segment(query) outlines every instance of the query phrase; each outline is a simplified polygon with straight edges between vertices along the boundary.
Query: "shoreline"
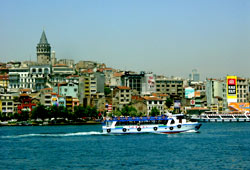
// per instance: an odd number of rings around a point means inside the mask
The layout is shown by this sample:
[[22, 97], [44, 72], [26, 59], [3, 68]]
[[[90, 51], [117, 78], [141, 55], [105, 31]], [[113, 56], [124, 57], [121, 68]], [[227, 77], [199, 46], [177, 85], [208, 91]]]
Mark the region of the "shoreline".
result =
[[5, 123], [0, 122], [0, 127], [3, 126], [53, 126], [68, 125], [97, 125], [102, 123], [100, 122], [93, 121], [79, 122], [68, 122], [54, 123], [42, 122], [36, 123], [38, 122], [32, 122], [30, 123], [26, 121], [21, 121], [19, 122], [13, 123], [9, 123], [3, 124]]

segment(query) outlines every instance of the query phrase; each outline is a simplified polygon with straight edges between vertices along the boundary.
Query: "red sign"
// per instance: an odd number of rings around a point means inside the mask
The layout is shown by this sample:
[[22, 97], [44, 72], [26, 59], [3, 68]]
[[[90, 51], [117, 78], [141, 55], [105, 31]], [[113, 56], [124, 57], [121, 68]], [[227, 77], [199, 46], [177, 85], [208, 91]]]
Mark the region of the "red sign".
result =
[[190, 100], [190, 104], [193, 105], [195, 105], [195, 100]]
[[234, 79], [228, 79], [228, 85], [236, 85], [236, 80]]

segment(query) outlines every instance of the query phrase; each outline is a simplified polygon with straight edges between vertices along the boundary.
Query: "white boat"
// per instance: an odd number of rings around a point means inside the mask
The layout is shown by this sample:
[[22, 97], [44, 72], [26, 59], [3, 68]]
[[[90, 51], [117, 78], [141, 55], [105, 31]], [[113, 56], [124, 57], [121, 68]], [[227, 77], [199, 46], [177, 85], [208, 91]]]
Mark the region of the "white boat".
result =
[[206, 114], [202, 114], [197, 116], [192, 116], [191, 119], [192, 120], [200, 122], [250, 122], [250, 115], [249, 113], [239, 114], [208, 114], [204, 113]]
[[168, 117], [164, 115], [165, 116], [149, 117], [119, 117], [107, 119], [104, 120], [102, 128], [104, 134], [120, 134], [139, 133], [178, 133], [193, 130], [197, 132], [202, 124], [195, 122], [187, 122], [183, 115], [180, 115]]

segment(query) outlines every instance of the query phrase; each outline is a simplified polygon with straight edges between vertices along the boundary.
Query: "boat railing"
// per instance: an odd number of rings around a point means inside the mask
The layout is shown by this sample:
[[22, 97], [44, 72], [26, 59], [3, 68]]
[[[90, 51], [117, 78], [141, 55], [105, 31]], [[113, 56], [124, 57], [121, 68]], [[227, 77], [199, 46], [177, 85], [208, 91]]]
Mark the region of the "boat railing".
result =
[[149, 121], [162, 120], [171, 120], [175, 118], [173, 117], [161, 116], [151, 117], [147, 116], [149, 117], [115, 117], [105, 118], [104, 121], [147, 121], [151, 120]]

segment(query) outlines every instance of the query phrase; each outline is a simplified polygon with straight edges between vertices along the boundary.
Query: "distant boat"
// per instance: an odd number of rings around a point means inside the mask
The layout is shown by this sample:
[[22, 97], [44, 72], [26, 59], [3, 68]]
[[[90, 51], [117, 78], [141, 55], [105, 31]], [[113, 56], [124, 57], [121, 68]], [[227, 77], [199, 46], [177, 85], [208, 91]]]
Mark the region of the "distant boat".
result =
[[194, 122], [189, 122], [185, 119], [184, 115], [180, 114], [181, 115], [171, 116], [167, 116], [145, 117], [118, 117], [106, 119], [105, 118], [102, 127], [103, 133], [108, 134], [122, 134], [141, 133], [177, 133], [189, 131], [194, 130], [192, 131], [196, 132], [200, 129], [201, 125], [200, 123]]
[[203, 113], [205, 114], [197, 115], [193, 115], [191, 118], [192, 121], [205, 122], [250, 122], [250, 114], [246, 112], [247, 113], [237, 114], [230, 113], [220, 114], [217, 113], [211, 114], [208, 112]]

